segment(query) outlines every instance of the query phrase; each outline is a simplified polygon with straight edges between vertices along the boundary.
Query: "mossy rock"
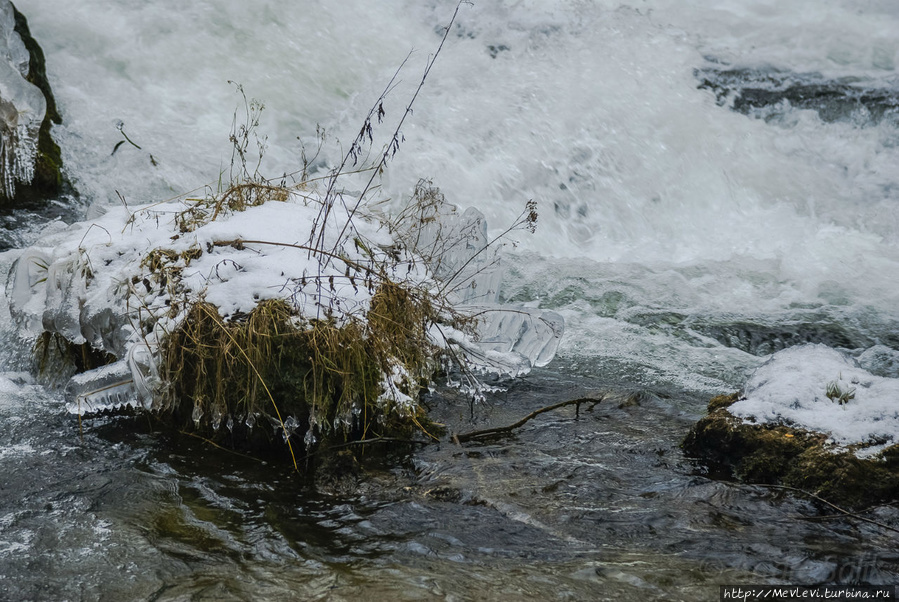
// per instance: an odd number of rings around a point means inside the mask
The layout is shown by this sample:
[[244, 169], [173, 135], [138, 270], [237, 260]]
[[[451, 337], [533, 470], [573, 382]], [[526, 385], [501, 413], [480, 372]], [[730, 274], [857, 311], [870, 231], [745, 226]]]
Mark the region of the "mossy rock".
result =
[[851, 449], [835, 451], [827, 443], [827, 435], [781, 425], [745, 423], [728, 412], [728, 407], [739, 399], [739, 394], [715, 397], [709, 404], [709, 413], [692, 427], [682, 445], [686, 455], [698, 458], [714, 471], [726, 471], [743, 482], [787, 486], [805, 490], [833, 503], [850, 507], [857, 507], [899, 500], [899, 445], [892, 446], [870, 459], [859, 459]]
[[15, 204], [32, 203], [54, 198], [72, 189], [63, 174], [63, 163], [60, 148], [51, 137], [51, 128], [54, 123], [58, 124], [62, 122], [47, 76], [44, 54], [39, 44], [31, 35], [25, 16], [13, 6], [15, 21], [15, 30], [19, 35], [30, 55], [29, 72], [26, 80], [39, 88], [43, 92], [47, 105], [46, 114], [39, 130], [38, 147], [33, 180], [28, 186], [17, 182]]

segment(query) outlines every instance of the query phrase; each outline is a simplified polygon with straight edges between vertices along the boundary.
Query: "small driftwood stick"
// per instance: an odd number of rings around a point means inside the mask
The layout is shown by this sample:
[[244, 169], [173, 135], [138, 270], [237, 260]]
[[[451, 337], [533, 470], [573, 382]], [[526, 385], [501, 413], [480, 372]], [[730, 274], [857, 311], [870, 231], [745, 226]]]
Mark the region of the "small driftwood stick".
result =
[[478, 439], [482, 439], [507, 434], [523, 425], [540, 414], [571, 405], [577, 405], [577, 412], [578, 416], [581, 403], [592, 403], [594, 406], [602, 401], [603, 397], [597, 398], [579, 398], [559, 403], [539, 409], [529, 414], [520, 420], [508, 426], [479, 430], [461, 434], [454, 434], [453, 439], [457, 444]]

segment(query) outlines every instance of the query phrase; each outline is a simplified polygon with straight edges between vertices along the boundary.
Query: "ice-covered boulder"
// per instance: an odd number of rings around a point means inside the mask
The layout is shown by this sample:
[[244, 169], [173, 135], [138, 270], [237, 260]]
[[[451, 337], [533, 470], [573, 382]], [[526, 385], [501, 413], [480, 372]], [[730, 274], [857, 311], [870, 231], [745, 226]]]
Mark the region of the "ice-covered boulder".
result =
[[60, 121], [46, 76], [43, 53], [35, 40], [31, 37], [25, 17], [19, 13], [9, 0], [0, 0], [0, 197], [8, 200], [29, 200], [52, 197], [62, 188], [61, 157], [59, 149], [50, 136], [51, 123]]

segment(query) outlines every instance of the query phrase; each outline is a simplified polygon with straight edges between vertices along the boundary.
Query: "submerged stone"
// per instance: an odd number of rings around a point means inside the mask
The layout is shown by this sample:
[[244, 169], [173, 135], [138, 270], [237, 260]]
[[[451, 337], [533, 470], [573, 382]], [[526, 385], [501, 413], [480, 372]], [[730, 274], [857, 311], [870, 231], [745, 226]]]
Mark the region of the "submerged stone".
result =
[[872, 456], [859, 459], [852, 446], [836, 447], [825, 434], [781, 424], [761, 424], [748, 422], [729, 411], [732, 405], [742, 398], [739, 393], [712, 398], [708, 406], [708, 414], [693, 426], [682, 445], [686, 455], [698, 458], [713, 472], [729, 474], [747, 483], [781, 485], [805, 490], [838, 505], [857, 507], [899, 500], [899, 445], [893, 445]]

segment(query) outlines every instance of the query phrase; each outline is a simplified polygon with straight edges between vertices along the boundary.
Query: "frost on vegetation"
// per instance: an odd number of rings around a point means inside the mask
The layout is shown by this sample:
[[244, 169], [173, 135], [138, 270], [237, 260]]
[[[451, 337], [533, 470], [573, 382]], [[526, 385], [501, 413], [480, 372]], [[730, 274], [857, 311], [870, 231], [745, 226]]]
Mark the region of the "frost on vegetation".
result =
[[[564, 329], [563, 318], [554, 312], [527, 307], [499, 303], [499, 292], [502, 276], [500, 265], [501, 247], [488, 237], [486, 220], [480, 211], [472, 207], [459, 214], [428, 181], [419, 181], [414, 195], [418, 201], [401, 213], [395, 223], [399, 225], [398, 236], [402, 244], [424, 258], [437, 281], [441, 283], [440, 291], [457, 310], [476, 319], [479, 325], [473, 338], [450, 327], [441, 328], [442, 337], [458, 346], [477, 367], [484, 371], [517, 376], [527, 373], [533, 366], [545, 366], [554, 356]], [[499, 238], [520, 226], [533, 232], [537, 220], [536, 205], [531, 202], [517, 222]]]
[[0, 190], [8, 199], [14, 196], [16, 182], [28, 184], [33, 180], [38, 140], [38, 133], [46, 112], [46, 101], [40, 89], [26, 80], [29, 70], [29, 55], [19, 35], [14, 31], [15, 23], [13, 7], [9, 0], [0, 0], [0, 181]]
[[729, 411], [744, 420], [759, 423], [782, 424], [793, 427], [828, 434], [836, 448], [851, 447], [859, 457], [867, 457], [899, 442], [899, 379], [875, 375], [861, 367], [852, 357], [824, 345], [817, 344], [792, 347], [776, 353], [751, 376], [744, 389], [744, 398], [730, 406]]
[[[213, 432], [257, 434], [261, 425], [271, 425], [290, 446], [294, 435], [310, 448], [333, 436], [365, 438], [376, 434], [408, 432], [411, 424], [429, 434], [418, 394], [440, 372], [477, 398], [489, 388], [480, 381], [482, 373], [517, 376], [552, 359], [562, 333], [562, 318], [550, 312], [498, 304], [499, 250], [510, 231], [535, 229], [536, 205], [529, 201], [520, 217], [497, 237], [488, 238], [484, 216], [472, 208], [459, 214], [428, 181], [418, 182], [407, 208], [396, 216], [379, 215], [374, 197], [375, 183], [403, 142], [402, 123], [411, 113], [411, 101], [381, 152], [373, 152], [375, 126], [385, 119], [384, 98], [395, 85], [396, 74], [372, 107], [343, 161], [328, 172], [309, 176], [304, 154], [304, 168], [275, 182], [260, 176], [259, 167], [266, 141], [255, 134], [263, 104], [242, 95], [245, 111], [233, 124], [230, 181], [196, 198], [177, 198], [149, 205], [112, 207], [96, 219], [47, 235], [40, 245], [23, 250], [11, 269], [6, 289], [11, 313], [21, 330], [36, 338], [39, 369], [65, 383], [69, 409], [80, 414], [124, 406], [171, 413], [176, 422]], [[430, 55], [421, 86], [439, 52]], [[345, 192], [361, 184], [361, 193]]]
[[[328, 182], [309, 178], [291, 186], [243, 179], [223, 192], [135, 207], [112, 207], [94, 221], [77, 223], [22, 251], [10, 273], [7, 289], [11, 312], [22, 330], [44, 341], [43, 354], [71, 355], [76, 366], [64, 374], [69, 410], [82, 414], [121, 406], [170, 411], [191, 398], [191, 418], [196, 424], [255, 425], [260, 415], [268, 416], [287, 437], [296, 430], [306, 442], [318, 440], [311, 430], [370, 428], [365, 421], [420, 420], [419, 391], [440, 368], [475, 395], [486, 390], [476, 375], [485, 371], [516, 376], [551, 359], [562, 333], [562, 318], [533, 308], [504, 307], [497, 302], [499, 243], [487, 238], [484, 217], [474, 209], [458, 214], [430, 184], [420, 182], [406, 211], [391, 219], [328, 195]], [[278, 407], [291, 391], [303, 394], [307, 409]], [[532, 227], [537, 215], [530, 204], [510, 230]]]

